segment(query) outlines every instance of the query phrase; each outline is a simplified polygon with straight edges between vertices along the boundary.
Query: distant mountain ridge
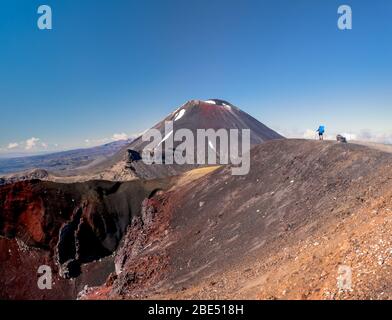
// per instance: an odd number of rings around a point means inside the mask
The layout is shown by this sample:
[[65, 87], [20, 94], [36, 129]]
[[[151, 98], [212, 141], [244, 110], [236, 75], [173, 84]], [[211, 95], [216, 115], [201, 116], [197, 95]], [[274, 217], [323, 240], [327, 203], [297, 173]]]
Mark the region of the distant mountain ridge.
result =
[[5, 158], [0, 158], [0, 174], [5, 174], [37, 169], [42, 169], [52, 171], [61, 171], [78, 168], [79, 167], [86, 166], [94, 162], [102, 161], [114, 154], [124, 146], [130, 143], [132, 139], [116, 141], [89, 148], [83, 148], [77, 149], [46, 154], [19, 157]]

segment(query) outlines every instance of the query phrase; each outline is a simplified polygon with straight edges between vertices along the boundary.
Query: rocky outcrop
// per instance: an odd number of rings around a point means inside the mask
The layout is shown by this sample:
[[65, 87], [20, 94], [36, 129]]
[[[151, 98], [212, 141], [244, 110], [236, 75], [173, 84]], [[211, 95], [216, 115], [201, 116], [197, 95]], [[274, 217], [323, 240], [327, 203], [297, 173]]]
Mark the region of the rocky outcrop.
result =
[[96, 299], [139, 298], [144, 297], [147, 291], [150, 292], [153, 288], [158, 287], [167, 279], [169, 270], [169, 257], [166, 249], [170, 241], [169, 223], [173, 210], [167, 200], [170, 193], [166, 194], [159, 192], [155, 192], [153, 196], [143, 201], [141, 215], [133, 218], [132, 222], [128, 228], [122, 244], [115, 254], [115, 271], [108, 278], [104, 286], [97, 288], [91, 288], [82, 292], [79, 297], [82, 299]]
[[18, 173], [6, 175], [0, 178], [0, 186], [7, 184], [10, 184], [15, 183], [21, 181], [25, 181], [38, 179], [41, 180], [45, 180], [49, 179], [50, 175], [49, 174], [46, 170], [40, 169], [32, 169], [34, 170], [30, 170]]
[[[80, 277], [86, 264], [108, 257], [116, 250], [130, 222], [135, 218], [141, 215], [141, 205], [144, 199], [149, 197], [157, 188], [164, 188], [168, 186], [168, 182], [160, 181], [152, 181], [148, 182], [134, 181], [121, 183], [102, 181], [92, 181], [84, 183], [63, 184], [34, 180], [10, 184], [0, 187], [0, 235], [4, 244], [10, 251], [14, 240], [18, 243], [20, 248], [25, 248], [24, 252], [18, 249], [18, 255], [36, 271], [43, 260], [54, 268], [55, 274], [67, 279]], [[5, 279], [0, 275], [0, 296], [5, 295], [11, 287], [14, 291], [16, 286]], [[10, 267], [9, 258], [0, 261], [0, 268]], [[30, 252], [35, 252], [34, 259], [30, 256]], [[69, 297], [68, 293], [63, 298]], [[25, 297], [22, 293], [20, 297]], [[12, 277], [17, 278], [16, 274]]]

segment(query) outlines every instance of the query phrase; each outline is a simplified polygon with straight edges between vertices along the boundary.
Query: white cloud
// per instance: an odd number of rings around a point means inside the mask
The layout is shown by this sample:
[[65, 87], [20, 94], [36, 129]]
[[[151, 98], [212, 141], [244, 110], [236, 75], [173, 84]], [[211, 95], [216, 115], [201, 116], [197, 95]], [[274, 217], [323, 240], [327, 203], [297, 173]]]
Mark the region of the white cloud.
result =
[[32, 152], [46, 151], [51, 150], [56, 150], [54, 149], [58, 147], [58, 144], [50, 144], [46, 142], [41, 140], [40, 138], [32, 137], [28, 139], [27, 140], [15, 142], [11, 142], [3, 148], [0, 149], [3, 151], [7, 151], [11, 153], [18, 152], [22, 153], [25, 151], [29, 151], [29, 155]]
[[304, 133], [303, 134], [303, 138], [306, 139], [315, 139], [316, 137], [317, 132], [313, 130], [309, 129], [306, 129]]
[[18, 147], [19, 145], [19, 144], [15, 142], [10, 142], [12, 143], [9, 143], [7, 148], [10, 149], [14, 149]]
[[27, 140], [26, 139], [26, 144], [25, 148], [26, 150], [30, 150], [34, 148], [35, 147], [36, 147], [37, 142], [41, 140], [38, 138], [33, 137], [31, 138]]
[[355, 140], [367, 141], [379, 143], [388, 144], [392, 144], [392, 132], [387, 133], [375, 132], [368, 130], [362, 130], [356, 135]]
[[341, 135], [345, 137], [348, 140], [358, 140], [358, 135], [354, 133], [342, 133]]
[[124, 133], [115, 133], [114, 135], [113, 133], [112, 140], [117, 141], [122, 140], [126, 140], [128, 139], [128, 135]]

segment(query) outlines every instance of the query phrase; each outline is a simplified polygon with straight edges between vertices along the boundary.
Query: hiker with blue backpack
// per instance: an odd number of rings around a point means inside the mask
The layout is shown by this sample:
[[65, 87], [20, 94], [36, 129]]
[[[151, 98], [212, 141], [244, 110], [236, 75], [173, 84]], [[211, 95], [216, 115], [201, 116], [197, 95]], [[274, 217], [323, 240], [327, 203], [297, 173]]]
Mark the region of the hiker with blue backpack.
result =
[[315, 131], [318, 132], [319, 136], [319, 140], [323, 140], [324, 135], [325, 131], [325, 127], [322, 125], [320, 125], [318, 129]]

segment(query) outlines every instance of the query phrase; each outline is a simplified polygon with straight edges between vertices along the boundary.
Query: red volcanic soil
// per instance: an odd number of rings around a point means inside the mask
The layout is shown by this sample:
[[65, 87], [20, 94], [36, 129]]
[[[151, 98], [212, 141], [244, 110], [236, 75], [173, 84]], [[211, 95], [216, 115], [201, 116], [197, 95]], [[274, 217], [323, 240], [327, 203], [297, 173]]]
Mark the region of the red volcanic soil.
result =
[[[0, 269], [0, 299], [40, 299], [75, 298], [85, 285], [97, 285], [103, 282], [107, 276], [114, 268], [112, 253], [117, 247], [133, 217], [140, 215], [142, 201], [157, 189], [168, 187], [168, 182], [160, 181], [141, 182], [137, 181], [120, 183], [100, 181], [92, 181], [84, 183], [64, 184], [34, 180], [15, 183], [0, 187]], [[52, 290], [39, 290], [37, 286], [38, 268], [42, 265], [48, 265], [52, 268], [54, 284]]]
[[[269, 141], [251, 150], [251, 172], [245, 176], [232, 176], [230, 167], [223, 167], [196, 180], [178, 186], [154, 199], [160, 204], [152, 204], [154, 214], [148, 223], [136, 223], [128, 228], [126, 240], [116, 254], [117, 273], [112, 275], [104, 286], [88, 290], [83, 298], [95, 298], [224, 299], [228, 298], [261, 299], [391, 299], [392, 227], [390, 214], [392, 210], [392, 155], [360, 146], [327, 142], [292, 140]], [[336, 286], [340, 265], [348, 265], [353, 271], [353, 290], [343, 292]]]
[[208, 121], [209, 120], [210, 121], [216, 119], [216, 118], [221, 116], [221, 113], [224, 113], [226, 109], [225, 108], [223, 105], [218, 105], [209, 103], [202, 101], [199, 104], [200, 112], [203, 117]]
[[[27, 245], [32, 245], [37, 247], [46, 248], [53, 246], [57, 239], [53, 239], [60, 225], [69, 219], [75, 207], [74, 201], [82, 201], [75, 193], [75, 199], [71, 199], [71, 195], [62, 193], [61, 191], [51, 187], [51, 183], [47, 184], [49, 188], [45, 187], [45, 184], [37, 180], [29, 182], [21, 182], [3, 186], [0, 190], [0, 202], [2, 213], [0, 224], [1, 235], [10, 238], [19, 237], [25, 240]], [[46, 215], [47, 210], [54, 214], [52, 215]], [[48, 199], [57, 199], [57, 201], [51, 201]], [[44, 206], [44, 201], [47, 202]]]

